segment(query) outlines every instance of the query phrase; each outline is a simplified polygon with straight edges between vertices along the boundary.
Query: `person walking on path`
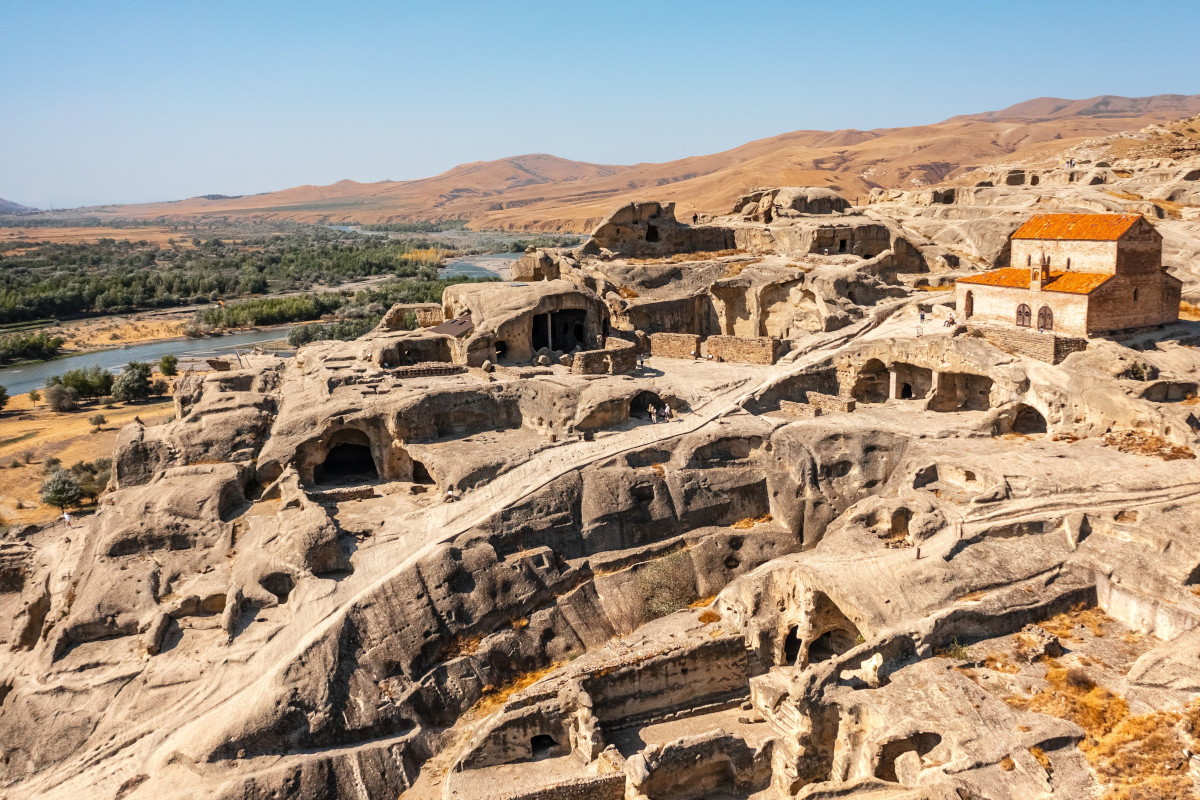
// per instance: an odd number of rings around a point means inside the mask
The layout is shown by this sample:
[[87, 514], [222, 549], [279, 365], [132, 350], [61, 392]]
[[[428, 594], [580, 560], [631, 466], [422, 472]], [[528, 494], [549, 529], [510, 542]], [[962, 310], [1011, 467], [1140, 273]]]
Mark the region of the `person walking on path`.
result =
[[697, 225], [698, 221], [698, 214], [694, 212], [693, 216], [692, 221], [693, 226]]
[[64, 521], [67, 528], [72, 528], [72, 517], [68, 512], [64, 510], [62, 517]]
[[657, 412], [652, 403], [648, 407], [648, 413], [653, 424], [658, 422], [657, 416]]

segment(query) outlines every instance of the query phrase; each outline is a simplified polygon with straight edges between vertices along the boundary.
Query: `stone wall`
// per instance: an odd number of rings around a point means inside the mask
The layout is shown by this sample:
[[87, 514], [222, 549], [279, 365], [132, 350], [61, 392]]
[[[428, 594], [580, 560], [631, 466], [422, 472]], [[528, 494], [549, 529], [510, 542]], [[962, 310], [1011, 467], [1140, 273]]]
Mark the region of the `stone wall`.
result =
[[972, 335], [981, 335], [994, 345], [1004, 350], [1033, 358], [1056, 365], [1073, 352], [1085, 350], [1087, 346], [1087, 340], [1078, 338], [1059, 336], [1048, 333], [1041, 334], [1022, 329], [971, 325], [969, 329]]
[[1051, 272], [1067, 271], [1096, 273], [1116, 273], [1118, 245], [1117, 241], [1089, 241], [1012, 239], [1010, 260], [1013, 267], [1031, 267], [1040, 263], [1043, 254], [1049, 259]]
[[774, 364], [780, 349], [780, 340], [773, 337], [743, 337], [718, 335], [709, 337], [705, 342], [706, 353], [721, 361], [758, 364]]
[[[1053, 316], [1053, 329], [1056, 333], [1083, 337], [1087, 335], [1089, 322], [1089, 295], [1047, 291], [1036, 292], [1026, 289], [961, 283], [956, 286], [956, 307], [964, 317], [969, 304], [972, 312], [966, 321], [978, 325], [989, 325], [1036, 332], [1040, 308], [1048, 305]], [[1031, 317], [1031, 328], [1025, 329], [1016, 327], [1016, 312], [1020, 304], [1029, 305]], [[968, 305], [968, 295], [972, 299]]]
[[781, 400], [779, 404], [781, 412], [789, 415], [810, 418], [822, 415], [822, 409], [812, 404], [785, 400]]
[[700, 354], [700, 336], [692, 334], [660, 333], [653, 333], [649, 336], [650, 342], [650, 351], [652, 356], [674, 358], [695, 359]]
[[397, 367], [389, 373], [396, 377], [405, 378], [444, 376], [466, 373], [468, 369], [465, 365], [431, 362], [427, 362], [407, 366]]
[[610, 336], [606, 341], [605, 349], [578, 352], [573, 355], [572, 368], [573, 374], [618, 374], [632, 372], [637, 366], [637, 346], [632, 342]]
[[823, 411], [830, 412], [853, 412], [856, 407], [856, 401], [852, 399], [810, 391], [807, 394], [808, 403], [814, 407]]
[[[543, 800], [624, 800], [626, 787], [626, 777], [623, 771], [606, 775], [571, 779], [529, 791], [498, 794], [488, 796], [488, 800]], [[584, 765], [580, 764], [581, 772]]]
[[1090, 297], [1087, 322], [1088, 331], [1094, 333], [1152, 326], [1172, 322], [1178, 319], [1182, 283], [1162, 270], [1150, 273], [1116, 276], [1094, 291]]

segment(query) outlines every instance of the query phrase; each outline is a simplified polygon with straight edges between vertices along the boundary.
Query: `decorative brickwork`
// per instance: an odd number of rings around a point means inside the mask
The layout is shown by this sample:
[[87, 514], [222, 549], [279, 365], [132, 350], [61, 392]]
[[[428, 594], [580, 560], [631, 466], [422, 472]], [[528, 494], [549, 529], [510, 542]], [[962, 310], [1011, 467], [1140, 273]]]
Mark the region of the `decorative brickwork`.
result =
[[773, 337], [744, 337], [721, 335], [708, 337], [705, 343], [706, 353], [719, 360], [730, 362], [760, 364], [774, 364], [780, 349], [780, 340]]
[[972, 335], [981, 335], [994, 345], [1006, 351], [1030, 357], [1052, 364], [1059, 363], [1072, 353], [1085, 350], [1087, 346], [1086, 339], [1058, 336], [1048, 333], [1037, 333], [1015, 328], [1011, 329], [993, 326], [972, 326], [968, 328]]
[[856, 407], [856, 402], [854, 399], [825, 394], [811, 391], [807, 391], [808, 404], [816, 408], [826, 412], [853, 412]]
[[693, 359], [697, 357], [700, 351], [700, 337], [692, 334], [654, 333], [649, 336], [651, 356], [659, 357]]

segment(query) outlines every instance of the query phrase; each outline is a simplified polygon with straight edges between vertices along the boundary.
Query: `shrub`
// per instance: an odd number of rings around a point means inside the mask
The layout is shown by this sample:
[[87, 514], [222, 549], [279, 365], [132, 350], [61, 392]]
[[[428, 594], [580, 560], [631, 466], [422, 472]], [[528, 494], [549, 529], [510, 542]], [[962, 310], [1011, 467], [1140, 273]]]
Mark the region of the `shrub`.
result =
[[635, 576], [635, 584], [649, 617], [660, 617], [686, 607], [696, 599], [695, 577], [690, 558], [686, 551], [679, 550], [642, 567]]
[[57, 470], [42, 485], [40, 493], [41, 498], [44, 503], [64, 509], [78, 503], [82, 496], [81, 488], [75, 478], [68, 472], [64, 470]]
[[176, 356], [172, 354], [167, 354], [160, 359], [159, 366], [161, 374], [165, 376], [173, 376], [177, 374], [177, 366], [178, 360]]
[[58, 384], [48, 386], [45, 392], [45, 399], [50, 410], [56, 412], [70, 412], [78, 409], [78, 392], [74, 389]]
[[22, 460], [27, 464], [31, 464], [35, 455], [32, 450], [25, 450], [21, 455]]
[[103, 396], [111, 392], [114, 381], [114, 376], [106, 370], [98, 366], [87, 367], [89, 368], [70, 370], [62, 375], [60, 381], [63, 386], [74, 389], [81, 398], [95, 399]]
[[140, 362], [132, 361], [114, 382], [112, 388], [112, 395], [117, 401], [127, 402], [143, 400], [150, 396], [152, 389], [150, 381], [151, 371], [149, 366]]
[[40, 402], [41, 398], [41, 393], [37, 390], [31, 390], [28, 394], [31, 403], [35, 403]]
[[156, 397], [161, 397], [165, 395], [169, 392], [169, 387], [165, 380], [157, 379], [150, 384], [150, 394]]
[[0, 409], [3, 409], [7, 404], [9, 399], [6, 388], [0, 385]]
[[43, 463], [43, 474], [50, 475], [61, 469], [61, 460], [56, 457], [48, 457]]
[[97, 413], [88, 418], [88, 422], [98, 428], [107, 423], [106, 417], [102, 414]]
[[111, 476], [111, 459], [104, 458], [91, 462], [80, 461], [71, 466], [69, 472], [79, 485], [81, 496], [87, 499], [94, 499], [105, 490]]

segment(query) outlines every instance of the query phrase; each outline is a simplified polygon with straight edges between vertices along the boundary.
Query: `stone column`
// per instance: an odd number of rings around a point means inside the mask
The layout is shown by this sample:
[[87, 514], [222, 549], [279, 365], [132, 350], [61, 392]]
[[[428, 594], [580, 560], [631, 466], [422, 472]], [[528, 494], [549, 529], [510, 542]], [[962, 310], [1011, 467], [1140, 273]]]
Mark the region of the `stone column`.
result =
[[940, 389], [941, 373], [937, 371], [933, 371], [932, 376], [932, 383], [929, 397], [933, 398], [938, 396]]
[[894, 400], [898, 399], [898, 377], [896, 369], [889, 369], [889, 392], [888, 396], [889, 400]]

